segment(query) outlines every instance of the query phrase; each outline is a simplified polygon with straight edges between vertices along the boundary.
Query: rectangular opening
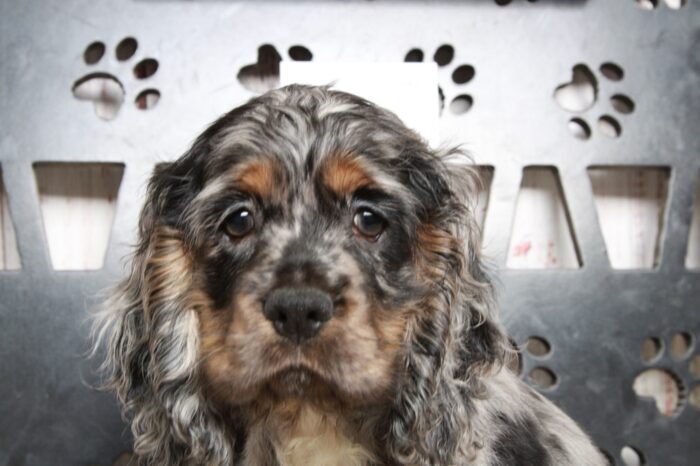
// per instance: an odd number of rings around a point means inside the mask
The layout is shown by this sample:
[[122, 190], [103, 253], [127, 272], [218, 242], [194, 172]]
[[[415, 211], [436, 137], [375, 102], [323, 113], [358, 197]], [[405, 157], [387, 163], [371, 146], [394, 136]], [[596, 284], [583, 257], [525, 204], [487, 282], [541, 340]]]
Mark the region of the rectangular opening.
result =
[[661, 254], [660, 248], [671, 172], [669, 167], [611, 166], [606, 167], [596, 166], [588, 168], [588, 174], [591, 182], [598, 218], [611, 266], [617, 269], [650, 269], [658, 265]]
[[515, 212], [507, 258], [507, 267], [521, 269], [570, 268], [581, 268], [581, 259], [568, 209], [557, 170], [552, 166], [532, 166], [524, 168], [522, 182], [516, 203]]
[[116, 210], [116, 201], [125, 165], [117, 163], [66, 163], [42, 162], [33, 164], [39, 195], [39, 199], [45, 234], [53, 267], [57, 270], [93, 270], [102, 268]]

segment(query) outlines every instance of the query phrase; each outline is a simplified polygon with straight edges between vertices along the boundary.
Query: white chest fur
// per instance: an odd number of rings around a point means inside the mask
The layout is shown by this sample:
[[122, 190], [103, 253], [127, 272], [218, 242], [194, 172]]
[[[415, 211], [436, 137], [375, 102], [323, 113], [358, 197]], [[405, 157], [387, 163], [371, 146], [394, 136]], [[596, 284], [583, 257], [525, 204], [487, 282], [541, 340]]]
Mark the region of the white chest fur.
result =
[[342, 433], [336, 417], [321, 413], [313, 408], [303, 407], [300, 411], [293, 424], [279, 433], [278, 442], [276, 446], [277, 456], [282, 466], [362, 466], [371, 463], [372, 457], [371, 453]]

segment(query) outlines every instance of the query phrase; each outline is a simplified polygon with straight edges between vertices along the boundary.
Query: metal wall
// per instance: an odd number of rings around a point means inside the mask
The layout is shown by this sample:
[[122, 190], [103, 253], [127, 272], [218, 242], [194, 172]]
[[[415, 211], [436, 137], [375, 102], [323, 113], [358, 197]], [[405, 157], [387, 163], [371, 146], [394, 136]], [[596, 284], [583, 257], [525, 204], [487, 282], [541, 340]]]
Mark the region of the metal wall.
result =
[[[547, 338], [552, 350], [543, 360], [524, 354], [523, 373], [544, 365], [558, 376], [554, 387], [542, 391], [573, 416], [620, 465], [619, 449], [628, 444], [642, 452], [650, 465], [698, 464], [700, 411], [684, 401], [675, 416], [661, 416], [652, 402], [638, 398], [631, 388], [635, 376], [650, 366], [673, 370], [687, 395], [697, 383], [689, 371], [687, 358], [673, 359], [666, 352], [647, 365], [640, 359], [640, 344], [650, 335], [666, 340], [678, 330], [692, 336], [691, 354], [700, 335], [700, 281], [697, 273], [683, 267], [695, 190], [700, 169], [700, 2], [693, 0], [674, 10], [664, 0], [640, 2], [657, 8], [643, 9], [636, 0], [382, 1], [217, 2], [213, 1], [1, 0], [0, 5], [0, 161], [21, 257], [21, 270], [0, 272], [0, 465], [70, 465], [109, 464], [130, 442], [112, 396], [91, 389], [93, 365], [83, 358], [88, 339], [87, 313], [97, 300], [94, 295], [122, 274], [147, 174], [155, 163], [176, 158], [209, 121], [253, 95], [236, 78], [243, 67], [256, 63], [259, 46], [271, 43], [285, 60], [292, 45], [304, 45], [318, 61], [402, 61], [410, 49], [420, 48], [428, 61], [443, 43], [453, 46], [454, 58], [439, 69], [446, 105], [441, 122], [446, 139], [466, 143], [479, 162], [495, 167], [486, 227], [499, 267], [502, 316], [517, 343], [535, 334]], [[41, 161], [116, 162], [126, 164], [104, 269], [96, 271], [53, 271], [47, 251], [32, 164]], [[586, 168], [611, 165], [662, 166], [671, 169], [659, 265], [651, 270], [618, 271], [610, 268]], [[583, 265], [573, 270], [513, 270], [504, 268], [513, 211], [524, 166], [549, 165], [557, 167]], [[597, 81], [596, 103], [578, 114], [592, 129], [589, 139], [575, 139], [567, 124], [573, 116], [554, 102], [555, 88], [571, 79], [573, 66], [584, 63]], [[74, 97], [72, 90], [88, 73], [109, 73], [121, 83], [126, 99], [115, 117], [108, 121], [97, 117], [91, 103]], [[87, 65], [83, 53], [93, 41], [102, 41], [107, 48], [99, 62]], [[118, 60], [115, 48], [127, 36], [139, 43], [133, 58]], [[618, 92], [632, 98], [634, 112], [620, 115], [609, 98]], [[596, 122], [603, 115], [613, 116], [622, 132], [613, 139]], [[472, 107], [458, 116], [448, 106], [457, 95], [469, 95]], [[599, 66], [611, 61], [625, 72], [618, 81], [605, 78]], [[473, 77], [460, 85], [451, 77], [461, 63], [473, 66]], [[150, 109], [147, 98], [137, 96], [145, 89], [157, 89], [161, 99]], [[156, 58], [159, 66], [151, 77], [146, 65], [133, 69], [144, 58]]]

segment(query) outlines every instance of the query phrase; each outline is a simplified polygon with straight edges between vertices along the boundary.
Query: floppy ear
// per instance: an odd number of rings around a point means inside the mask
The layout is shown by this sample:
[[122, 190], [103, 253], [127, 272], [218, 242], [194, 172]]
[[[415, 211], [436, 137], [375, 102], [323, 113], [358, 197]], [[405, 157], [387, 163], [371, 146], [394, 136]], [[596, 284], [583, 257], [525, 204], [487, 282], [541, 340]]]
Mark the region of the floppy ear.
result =
[[469, 422], [472, 398], [482, 395], [480, 377], [502, 364], [506, 338], [495, 318], [491, 284], [483, 268], [479, 254], [480, 234], [472, 213], [478, 179], [475, 172], [465, 164], [466, 157], [454, 149], [445, 155], [428, 155], [413, 161], [410, 170], [410, 188], [423, 203], [423, 211], [417, 214], [421, 222], [416, 239], [416, 267], [426, 282], [426, 295], [407, 331], [406, 354], [400, 370], [400, 384], [391, 416], [388, 441], [390, 454], [397, 462], [404, 464], [437, 465], [454, 464], [456, 457], [471, 457], [479, 440], [472, 438]]
[[107, 355], [103, 368], [108, 378], [106, 387], [115, 390], [126, 414], [130, 416], [135, 452], [145, 464], [229, 464], [233, 455], [232, 437], [199, 392], [197, 365], [199, 348], [197, 304], [192, 284], [192, 267], [190, 255], [177, 221], [187, 190], [188, 177], [182, 174], [182, 167], [170, 163], [159, 167], [150, 181], [147, 201], [140, 218], [138, 247], [133, 257], [130, 276], [117, 287], [104, 309], [97, 324], [97, 345], [106, 340]]
[[[455, 201], [462, 209], [456, 227], [455, 235], [463, 246], [462, 256], [464, 261], [459, 274], [460, 285], [455, 304], [458, 313], [462, 314], [464, 321], [455, 328], [458, 334], [456, 379], [473, 382], [472, 391], [475, 396], [481, 389], [478, 377], [501, 369], [511, 348], [508, 338], [499, 320], [492, 280], [481, 253], [481, 229], [477, 222], [475, 214], [478, 196], [483, 182], [466, 154], [454, 148], [441, 158], [447, 168], [448, 182]], [[459, 206], [453, 206], [452, 210], [457, 210]]]

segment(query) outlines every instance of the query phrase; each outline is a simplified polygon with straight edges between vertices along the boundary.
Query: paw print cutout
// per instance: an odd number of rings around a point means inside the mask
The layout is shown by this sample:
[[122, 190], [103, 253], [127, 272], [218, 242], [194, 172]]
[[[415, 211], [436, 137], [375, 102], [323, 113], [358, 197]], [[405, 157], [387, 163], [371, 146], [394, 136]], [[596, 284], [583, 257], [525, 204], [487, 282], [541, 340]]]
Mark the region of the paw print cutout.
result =
[[576, 139], [586, 140], [591, 137], [592, 131], [586, 116], [587, 112], [593, 112], [600, 113], [599, 108], [604, 105], [601, 101], [605, 98], [608, 102], [610, 111], [599, 115], [597, 119], [597, 126], [600, 133], [612, 139], [619, 138], [622, 134], [622, 123], [612, 113], [624, 117], [634, 112], [635, 104], [631, 97], [621, 93], [603, 93], [601, 83], [616, 83], [622, 81], [624, 77], [624, 70], [618, 65], [607, 61], [599, 67], [600, 81], [586, 64], [578, 64], [573, 67], [571, 80], [556, 87], [554, 93], [554, 98], [558, 105], [564, 110], [578, 115], [571, 118], [568, 124], [569, 130]]
[[[635, 379], [632, 387], [637, 396], [642, 398], [653, 399], [660, 414], [667, 417], [672, 417], [679, 413], [687, 402], [696, 409], [700, 409], [700, 354], [693, 354], [695, 344], [693, 336], [686, 332], [677, 332], [668, 339], [667, 346], [661, 337], [651, 336], [644, 340], [641, 347], [641, 360], [650, 367], [641, 372]], [[691, 384], [686, 384], [686, 380], [690, 380]]]
[[524, 377], [526, 382], [532, 386], [542, 391], [554, 390], [558, 382], [558, 378], [555, 372], [551, 368], [547, 366], [547, 362], [552, 355], [553, 351], [551, 344], [546, 338], [539, 336], [530, 336], [523, 345], [519, 346], [512, 341], [513, 353], [507, 360], [507, 367], [518, 375], [522, 376], [523, 368], [527, 369], [527, 375]]
[[[102, 42], [97, 41], [88, 45], [84, 51], [82, 57], [85, 64], [89, 67], [95, 67], [99, 64], [106, 62], [108, 66], [127, 65], [131, 66], [131, 73], [119, 79], [117, 69], [110, 72], [100, 70], [90, 72], [75, 81], [72, 87], [72, 93], [76, 99], [92, 102], [97, 116], [105, 121], [113, 120], [118, 114], [128, 94], [127, 88], [131, 88], [131, 80], [135, 79], [140, 85], [142, 81], [149, 80], [158, 70], [159, 64], [156, 59], [148, 57], [140, 58], [133, 66], [129, 65], [137, 55], [138, 43], [133, 37], [127, 37], [120, 41], [116, 47], [114, 55], [115, 63], [107, 58], [107, 46]], [[136, 108], [142, 110], [148, 110], [154, 107], [159, 100], [161, 95], [157, 88], [148, 87], [137, 92], [133, 102]]]
[[[438, 47], [433, 56], [433, 59], [437, 64], [439, 68], [439, 79], [440, 83], [438, 89], [440, 108], [440, 113], [442, 116], [445, 106], [445, 101], [449, 102], [448, 108], [451, 114], [456, 115], [462, 115], [468, 112], [472, 107], [474, 103], [473, 97], [462, 90], [462, 88], [474, 79], [476, 72], [474, 67], [469, 64], [461, 64], [454, 66], [448, 66], [453, 64], [455, 53], [454, 49], [451, 45], [445, 44]], [[424, 62], [424, 52], [418, 48], [413, 48], [405, 55], [404, 62]], [[448, 89], [447, 95], [443, 90]], [[446, 74], [450, 78], [445, 78]]]
[[687, 4], [687, 0], [634, 0], [638, 7], [644, 10], [650, 11], [656, 9], [661, 3], [665, 3], [667, 7], [673, 10], [678, 10]]
[[[237, 78], [243, 87], [250, 91], [257, 93], [263, 93], [276, 88], [279, 86], [279, 65], [282, 60], [282, 57], [275, 47], [269, 44], [264, 44], [258, 48], [258, 57], [256, 63], [243, 66], [238, 73]], [[312, 61], [313, 55], [309, 49], [301, 45], [294, 45], [289, 48], [287, 52], [290, 59], [294, 61]]]
[[541, 390], [549, 390], [554, 388], [558, 382], [558, 378], [555, 372], [550, 368], [545, 365], [546, 360], [552, 355], [552, 348], [550, 344], [545, 338], [537, 336], [530, 336], [525, 343], [525, 351], [529, 357], [533, 359], [536, 363], [527, 376], [527, 381], [535, 387]]
[[[682, 331], [674, 334], [665, 341], [661, 337], [651, 336], [644, 340], [640, 349], [640, 355], [643, 363], [648, 367], [636, 376], [633, 382], [632, 389], [638, 397], [653, 401], [660, 415], [672, 419], [682, 411], [687, 401], [700, 414], [700, 354], [692, 355], [696, 348], [694, 338], [690, 333]], [[625, 446], [620, 453], [624, 464], [646, 464], [645, 457], [642, 451], [638, 447]], [[690, 379], [692, 388], [688, 391], [686, 381]]]

